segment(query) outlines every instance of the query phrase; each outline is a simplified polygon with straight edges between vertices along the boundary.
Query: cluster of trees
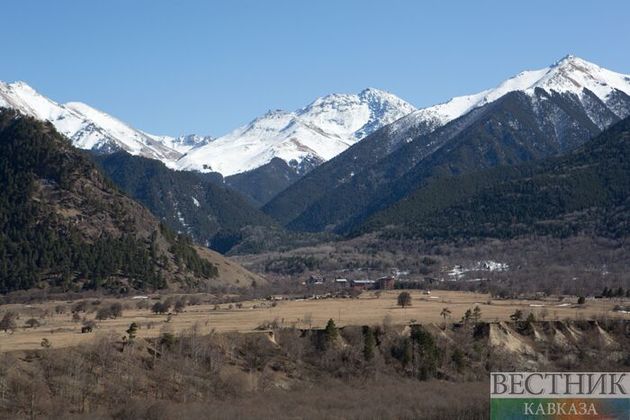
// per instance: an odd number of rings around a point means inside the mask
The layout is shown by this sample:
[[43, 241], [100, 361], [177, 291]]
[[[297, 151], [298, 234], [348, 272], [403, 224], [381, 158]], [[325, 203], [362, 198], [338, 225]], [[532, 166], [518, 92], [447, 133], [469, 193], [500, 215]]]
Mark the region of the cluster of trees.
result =
[[466, 323], [470, 322], [475, 323], [479, 322], [481, 319], [482, 312], [480, 307], [478, 305], [474, 305], [476, 306], [471, 310], [470, 308], [466, 310], [462, 318], [462, 323]]
[[32, 225], [8, 238], [0, 233], [0, 293], [33, 288], [43, 280], [64, 290], [74, 290], [77, 286], [87, 289], [95, 289], [101, 287], [108, 287], [107, 281], [113, 277], [127, 278], [131, 287], [140, 289], [147, 288], [158, 289], [166, 286], [166, 282], [159, 268], [156, 256], [152, 255], [145, 242], [130, 235], [124, 235], [117, 238], [105, 236], [93, 243], [86, 243], [76, 231], [56, 231], [54, 222], [44, 219], [34, 219]]
[[95, 316], [95, 319], [99, 320], [114, 319], [122, 316], [123, 308], [121, 304], [116, 302], [108, 306], [103, 306], [98, 309]]
[[307, 271], [312, 271], [318, 269], [321, 263], [319, 259], [313, 256], [288, 256], [277, 258], [265, 262], [264, 271], [268, 273], [273, 273], [285, 275], [294, 275], [301, 274]]
[[601, 296], [606, 298], [621, 297], [630, 297], [630, 289], [624, 291], [623, 287], [619, 287], [615, 289], [606, 287], [602, 290]]
[[163, 301], [155, 302], [151, 307], [151, 311], [157, 314], [162, 314], [169, 313], [172, 308], [176, 313], [183, 312], [187, 305], [189, 304], [193, 305], [198, 303], [198, 300], [191, 299], [183, 296], [178, 298], [172, 297], [168, 298]]
[[[84, 346], [55, 350], [54, 342], [42, 343], [44, 349], [26, 361], [14, 354], [0, 354], [0, 416], [12, 418], [21, 415], [32, 417], [57, 415], [63, 418], [78, 414], [85, 416], [108, 413], [115, 418], [173, 418], [183, 413], [165, 409], [175, 404], [181, 409], [200, 405], [213, 409], [190, 417], [207, 417], [209, 412], [218, 418], [239, 417], [219, 404], [228, 399], [228, 406], [237, 407], [252, 399], [281, 401], [284, 408], [265, 412], [265, 405], [259, 405], [244, 418], [258, 417], [264, 410], [265, 417], [277, 418], [287, 410], [286, 401], [302, 401], [295, 416], [304, 417], [305, 404], [317, 404], [319, 395], [336, 395], [330, 389], [340, 383], [346, 386], [336, 402], [323, 404], [338, 407], [345, 405], [356, 407], [356, 399], [348, 400], [349, 390], [359, 388], [365, 405], [376, 399], [379, 405], [354, 417], [348, 409], [341, 409], [343, 418], [368, 418], [375, 413], [387, 418], [388, 407], [383, 407], [383, 399], [389, 396], [398, 401], [408, 393], [413, 401], [426, 400], [426, 390], [420, 393], [425, 380], [429, 389], [459, 382], [476, 382], [468, 393], [486, 381], [489, 370], [514, 369], [523, 364], [523, 357], [546, 368], [570, 368], [575, 370], [622, 369], [627, 362], [617, 351], [602, 350], [599, 338], [602, 327], [621, 350], [629, 346], [625, 323], [621, 321], [602, 322], [596, 326], [588, 323], [575, 324], [583, 333], [573, 346], [559, 348], [554, 344], [553, 331], [531, 342], [537, 353], [549, 355], [543, 362], [501, 346], [489, 346], [488, 330], [482, 325], [467, 324], [434, 331], [428, 326], [412, 325], [407, 335], [387, 325], [337, 327], [331, 319], [323, 330], [275, 329], [271, 340], [267, 332], [255, 334], [202, 334], [198, 324], [179, 334], [164, 331], [158, 338], [147, 340], [137, 338], [140, 325], [131, 323], [122, 342], [119, 337], [95, 337], [95, 342]], [[474, 412], [445, 412], [436, 418], [486, 418], [487, 393], [481, 393], [482, 409]], [[442, 391], [443, 397], [431, 401], [431, 405], [456, 406], [468, 397], [466, 393]], [[400, 412], [396, 417], [434, 417], [429, 410]], [[157, 404], [151, 415], [137, 410], [134, 401]], [[523, 328], [514, 328], [514, 333], [533, 337], [534, 331], [521, 322]], [[305, 382], [309, 384], [306, 396], [300, 397], [292, 392]], [[414, 386], [398, 396], [396, 384], [409, 383]], [[322, 411], [313, 411], [309, 418], [321, 418]], [[278, 383], [291, 388], [278, 390]], [[371, 391], [370, 384], [379, 385]], [[365, 398], [366, 393], [376, 398]]]
[[174, 234], [165, 224], [160, 224], [161, 232], [171, 245], [168, 250], [173, 254], [176, 266], [182, 271], [187, 271], [191, 272], [197, 276], [205, 278], [213, 278], [218, 276], [218, 271], [217, 267], [208, 261], [201, 258], [195, 249], [192, 242], [191, 238], [185, 235], [179, 234]]

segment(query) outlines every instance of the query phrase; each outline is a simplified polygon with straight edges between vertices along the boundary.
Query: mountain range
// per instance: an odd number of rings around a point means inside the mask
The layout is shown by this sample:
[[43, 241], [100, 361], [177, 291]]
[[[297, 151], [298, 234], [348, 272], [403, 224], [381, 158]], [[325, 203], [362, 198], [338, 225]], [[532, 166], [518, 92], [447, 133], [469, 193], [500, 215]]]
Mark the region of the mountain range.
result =
[[434, 179], [473, 172], [494, 166], [511, 165], [565, 153], [582, 144], [619, 120], [630, 115], [630, 76], [613, 72], [573, 56], [567, 56], [549, 67], [539, 70], [522, 72], [492, 89], [473, 95], [453, 99], [443, 104], [416, 111], [376, 131], [334, 158], [309, 173], [272, 199], [261, 209], [291, 229], [310, 231], [331, 230], [342, 233], [353, 230], [373, 214], [388, 207]]
[[25, 115], [30, 116], [39, 120], [51, 122], [60, 133], [71, 139], [74, 146], [82, 149], [95, 150], [107, 153], [123, 150], [136, 155], [140, 155], [165, 161], [170, 161], [179, 158], [187, 148], [185, 146], [180, 152], [166, 145], [163, 139], [149, 135], [126, 124], [109, 115], [80, 102], [72, 102], [64, 104], [59, 104], [45, 97], [23, 82], [17, 82], [9, 84], [0, 82], [0, 107], [14, 109]]
[[22, 114], [53, 123], [57, 130], [72, 140], [74, 146], [104, 154], [124, 151], [132, 155], [158, 160], [170, 168], [178, 170], [219, 173], [225, 177], [224, 183], [247, 197], [252, 205], [259, 207], [315, 167], [346, 149], [374, 131], [414, 111], [413, 106], [392, 94], [376, 89], [366, 89], [358, 94], [332, 94], [317, 99], [305, 107], [293, 112], [278, 110], [272, 111], [219, 138], [193, 134], [183, 135], [178, 137], [149, 134], [105, 113], [80, 102], [60, 104], [42, 95], [23, 82], [0, 83], [0, 106], [20, 111]]
[[390, 219], [381, 216], [435, 182], [496, 167], [502, 168], [567, 154], [630, 114], [630, 76], [601, 68], [576, 56], [567, 56], [548, 67], [523, 72], [477, 94], [459, 97], [421, 110], [387, 92], [370, 88], [355, 94], [334, 94], [321, 97], [297, 111], [271, 111], [222, 137], [189, 135], [179, 137], [151, 135], [82, 103], [57, 104], [21, 82], [0, 85], [0, 106], [52, 123], [58, 131], [68, 137], [76, 147], [92, 150], [100, 168], [120, 189], [142, 203], [172, 229], [192, 236], [196, 241], [225, 253], [239, 241], [244, 230], [255, 232], [260, 243], [265, 242], [260, 230], [273, 230], [277, 236], [281, 225], [293, 231], [351, 233]]
[[377, 89], [366, 89], [358, 94], [333, 94], [319, 98], [307, 106], [294, 112], [278, 110], [271, 111], [226, 135], [217, 138], [192, 134], [177, 137], [150, 134], [137, 129], [105, 113], [80, 102], [58, 103], [40, 94], [24, 82], [6, 83], [0, 82], [0, 107], [15, 109], [28, 116], [53, 123], [57, 130], [71, 139], [75, 147], [106, 153], [122, 150], [132, 154], [162, 161], [171, 168], [204, 172], [219, 172], [225, 177], [259, 168], [277, 157], [289, 164], [299, 173], [304, 173], [320, 163], [333, 157], [375, 130], [415, 110], [413, 106], [393, 95]]

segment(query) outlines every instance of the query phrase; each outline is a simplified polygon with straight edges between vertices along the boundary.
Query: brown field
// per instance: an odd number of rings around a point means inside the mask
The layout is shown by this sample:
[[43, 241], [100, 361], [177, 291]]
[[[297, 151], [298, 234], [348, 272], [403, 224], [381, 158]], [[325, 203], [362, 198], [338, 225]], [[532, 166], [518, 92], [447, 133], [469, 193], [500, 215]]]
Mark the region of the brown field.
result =
[[[48, 310], [52, 313], [55, 306], [61, 304], [71, 305], [66, 302], [51, 302], [33, 305], [3, 305], [3, 311], [11, 310], [19, 312], [18, 329], [12, 334], [0, 332], [0, 352], [19, 350], [40, 349], [42, 338], [47, 338], [54, 348], [73, 346], [93, 339], [97, 335], [113, 335], [123, 337], [131, 322], [135, 322], [140, 326], [138, 337], [155, 337], [164, 332], [176, 333], [195, 326], [201, 334], [215, 330], [221, 332], [253, 332], [263, 323], [276, 320], [281, 326], [303, 328], [324, 326], [328, 319], [333, 318], [338, 326], [349, 325], [373, 325], [388, 322], [395, 324], [444, 322], [440, 315], [442, 308], [447, 307], [453, 312], [448, 322], [459, 321], [466, 310], [478, 304], [482, 311], [482, 320], [491, 321], [507, 320], [516, 309], [520, 309], [525, 313], [534, 312], [540, 320], [544, 310], [547, 320], [568, 319], [630, 318], [629, 314], [613, 312], [612, 307], [623, 302], [606, 299], [589, 300], [583, 305], [576, 305], [576, 299], [521, 300], [492, 300], [488, 295], [475, 293], [436, 290], [429, 297], [418, 291], [410, 291], [413, 298], [412, 306], [402, 309], [395, 304], [399, 291], [385, 291], [377, 298], [373, 292], [365, 292], [357, 299], [279, 300], [274, 308], [269, 301], [259, 300], [242, 302], [242, 308], [229, 309], [227, 304], [221, 304], [217, 310], [214, 304], [187, 306], [184, 312], [171, 317], [170, 322], [166, 322], [168, 315], [155, 315], [148, 309], [136, 309], [137, 300], [127, 299], [118, 300], [126, 307], [121, 318], [98, 322], [94, 333], [81, 334], [81, 323], [73, 322], [71, 314], [53, 315], [39, 320], [42, 325], [37, 328], [23, 328], [24, 322], [31, 317], [38, 318], [43, 311]], [[88, 319], [95, 317], [92, 313], [87, 315]], [[111, 302], [105, 299], [101, 305]]]

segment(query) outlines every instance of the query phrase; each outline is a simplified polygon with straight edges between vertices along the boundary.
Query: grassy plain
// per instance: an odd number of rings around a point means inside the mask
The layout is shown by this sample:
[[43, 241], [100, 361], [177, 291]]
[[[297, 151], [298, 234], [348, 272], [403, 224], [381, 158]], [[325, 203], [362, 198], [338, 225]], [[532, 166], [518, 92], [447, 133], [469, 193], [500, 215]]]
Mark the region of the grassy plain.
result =
[[[93, 333], [81, 333], [81, 322], [73, 322], [69, 302], [50, 302], [32, 305], [11, 304], [0, 307], [0, 312], [11, 310], [19, 313], [18, 327], [13, 334], [0, 331], [0, 352], [41, 348], [42, 339], [47, 338], [54, 348], [69, 347], [92, 340], [98, 335], [112, 335], [122, 337], [132, 322], [136, 322], [140, 327], [137, 333], [138, 337], [157, 337], [163, 332], [175, 333], [195, 327], [202, 334], [215, 330], [219, 332], [253, 332], [262, 324], [275, 320], [280, 326], [297, 328], [322, 327], [331, 317], [338, 326], [351, 325], [374, 325], [386, 322], [393, 324], [454, 322], [460, 320], [467, 309], [480, 305], [482, 315], [481, 319], [487, 321], [509, 320], [510, 315], [520, 308], [525, 314], [533, 312], [537, 318], [547, 320], [617, 318], [630, 319], [630, 315], [611, 311], [615, 305], [629, 303], [610, 299], [589, 300], [583, 305], [576, 305], [577, 298], [534, 300], [492, 300], [489, 295], [465, 292], [436, 290], [430, 295], [425, 295], [418, 291], [411, 291], [412, 305], [403, 309], [396, 304], [399, 291], [385, 291], [378, 296], [373, 292], [365, 292], [356, 299], [332, 299], [280, 300], [273, 307], [272, 302], [264, 300], [244, 301], [239, 309], [234, 303], [217, 305], [206, 303], [186, 307], [184, 312], [170, 316], [153, 314], [150, 309], [136, 309], [138, 299], [117, 299], [125, 308], [121, 317], [97, 322], [97, 326]], [[28, 318], [37, 318], [42, 325], [36, 328], [22, 328]], [[54, 314], [54, 307], [64, 305], [68, 308], [65, 314]], [[451, 316], [445, 320], [440, 314], [445, 307], [451, 311]], [[81, 315], [91, 319], [95, 316], [93, 312]], [[106, 299], [99, 304], [106, 305], [115, 301]], [[45, 310], [52, 315], [41, 318]], [[152, 305], [156, 301], [150, 299], [148, 303]], [[100, 306], [87, 304], [95, 309]]]

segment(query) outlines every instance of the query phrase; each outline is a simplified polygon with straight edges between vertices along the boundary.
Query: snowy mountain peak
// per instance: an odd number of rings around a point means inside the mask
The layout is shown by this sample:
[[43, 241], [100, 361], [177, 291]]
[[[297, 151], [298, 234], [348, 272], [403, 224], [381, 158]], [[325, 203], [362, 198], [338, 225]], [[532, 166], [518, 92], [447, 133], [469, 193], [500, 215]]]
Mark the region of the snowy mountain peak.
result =
[[14, 81], [16, 82], [9, 83], [7, 84], [3, 83], [8, 89], [14, 91], [18, 91], [20, 90], [32, 93], [36, 93], [36, 91], [24, 81]]
[[178, 168], [185, 170], [216, 171], [226, 176], [251, 170], [266, 164], [274, 158], [279, 158], [296, 168], [303, 167], [302, 162], [322, 162], [330, 159], [370, 133], [383, 126], [391, 123], [415, 110], [413, 106], [392, 94], [378, 89], [368, 88], [357, 94], [331, 94], [318, 98], [305, 107], [293, 112], [280, 110], [270, 111], [226, 135], [218, 138], [210, 143], [192, 150], [177, 163]]
[[411, 106], [410, 104], [393, 94], [389, 92], [376, 88], [368, 87], [360, 92], [358, 95], [359, 98], [368, 102], [389, 102], [393, 103], [398, 104], [403, 107]]
[[576, 64], [580, 65], [593, 66], [599, 67], [594, 64], [580, 58], [575, 55], [571, 54], [567, 54], [559, 60], [554, 63], [551, 67], [559, 67]]
[[80, 102], [72, 102], [65, 104], [59, 104], [42, 95], [24, 82], [4, 83], [0, 81], [0, 107], [12, 108], [24, 114], [43, 121], [50, 121], [59, 132], [70, 138], [76, 147], [107, 152], [118, 150], [124, 150], [130, 153], [164, 161], [173, 161], [180, 157], [181, 153], [165, 145], [152, 136], [135, 129], [123, 122], [105, 113]]
[[[407, 133], [412, 132], [429, 132], [467, 113], [473, 109], [494, 101], [511, 92], [520, 91], [532, 97], [536, 97], [536, 89], [541, 89], [550, 94], [554, 93], [575, 95], [579, 100], [583, 99], [588, 90], [614, 111], [616, 111], [610, 95], [617, 91], [630, 96], [630, 76], [605, 69], [573, 55], [567, 55], [550, 66], [542, 69], [524, 71], [504, 81], [494, 88], [471, 95], [456, 97], [444, 103], [418, 110], [404, 118], [391, 128], [393, 132]], [[617, 110], [617, 117], [626, 117], [624, 110]], [[408, 130], [416, 126], [416, 130]]]

